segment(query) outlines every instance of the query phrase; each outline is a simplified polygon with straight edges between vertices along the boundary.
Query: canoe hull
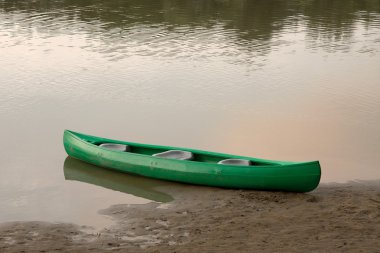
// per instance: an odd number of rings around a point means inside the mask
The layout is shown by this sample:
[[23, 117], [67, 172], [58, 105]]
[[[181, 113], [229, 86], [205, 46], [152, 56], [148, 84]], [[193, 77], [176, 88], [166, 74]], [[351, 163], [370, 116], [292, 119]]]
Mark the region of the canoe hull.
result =
[[[268, 161], [268, 165], [258, 166], [232, 166], [209, 163], [190, 161], [181, 161], [177, 160], [160, 158], [148, 155], [138, 154], [127, 152], [121, 152], [108, 150], [93, 144], [95, 142], [108, 142], [121, 143], [129, 145], [146, 146], [152, 149], [162, 150], [179, 149], [179, 148], [149, 145], [124, 142], [86, 135], [66, 130], [63, 138], [65, 150], [69, 156], [91, 164], [119, 171], [158, 179], [174, 181], [185, 183], [229, 188], [288, 191], [301, 192], [307, 192], [315, 189], [318, 185], [320, 180], [321, 172], [320, 166], [318, 161], [302, 163], [297, 163], [265, 160], [261, 159], [256, 160], [262, 162]], [[216, 157], [226, 157], [240, 159], [255, 159], [247, 157], [229, 155], [211, 152], [187, 149], [180, 148], [184, 150], [209, 155]]]

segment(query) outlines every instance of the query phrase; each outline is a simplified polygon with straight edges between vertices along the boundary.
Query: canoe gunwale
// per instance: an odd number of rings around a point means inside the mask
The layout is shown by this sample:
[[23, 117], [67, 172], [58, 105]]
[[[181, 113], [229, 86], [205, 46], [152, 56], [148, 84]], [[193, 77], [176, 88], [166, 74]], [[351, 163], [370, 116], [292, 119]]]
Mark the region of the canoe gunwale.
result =
[[253, 163], [258, 162], [268, 162], [268, 165], [262, 165], [244, 166], [229, 165], [213, 163], [199, 161], [187, 160], [180, 160], [170, 159], [171, 162], [189, 163], [190, 164], [198, 163], [202, 163], [202, 166], [209, 165], [214, 167], [219, 166], [222, 168], [232, 167], [230, 168], [256, 168], [279, 167], [289, 166], [294, 167], [303, 166], [315, 164], [319, 164], [319, 161], [294, 162], [286, 161], [279, 161], [262, 159], [236, 155], [226, 154], [222, 153], [205, 151], [179, 147], [165, 146], [157, 145], [145, 144], [130, 142], [121, 141], [93, 136], [83, 134], [71, 131], [72, 130], [64, 130], [67, 132], [74, 138], [83, 143], [97, 148], [103, 151], [108, 152], [113, 152], [118, 154], [138, 156], [147, 158], [160, 160], [165, 161], [169, 160], [168, 158], [164, 158], [131, 152], [127, 152], [112, 150], [100, 147], [98, 145], [85, 140], [79, 137], [77, 134], [99, 139], [99, 140], [117, 144], [124, 144], [133, 146], [146, 147], [154, 149], [157, 148], [170, 150], [175, 149], [193, 152], [195, 154], [199, 153], [203, 155], [208, 155], [217, 156], [222, 158], [226, 157], [242, 159], [246, 159], [252, 161]]

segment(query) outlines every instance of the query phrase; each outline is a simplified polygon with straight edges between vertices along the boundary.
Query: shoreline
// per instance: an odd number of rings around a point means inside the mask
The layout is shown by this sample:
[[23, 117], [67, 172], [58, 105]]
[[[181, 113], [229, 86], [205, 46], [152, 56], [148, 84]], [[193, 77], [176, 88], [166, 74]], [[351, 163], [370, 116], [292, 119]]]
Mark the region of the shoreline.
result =
[[357, 181], [346, 183], [323, 183], [315, 190], [309, 193], [268, 192], [245, 190], [234, 190], [177, 184], [175, 189], [163, 186], [160, 190], [173, 196], [175, 201], [165, 204], [153, 202], [140, 205], [115, 205], [98, 212], [111, 216], [115, 222], [113, 226], [105, 228], [93, 234], [83, 226], [64, 223], [32, 222], [9, 222], [0, 224], [0, 252], [102, 252], [106, 251], [137, 252], [279, 252], [379, 252], [378, 243], [380, 239], [380, 180], [374, 181]]

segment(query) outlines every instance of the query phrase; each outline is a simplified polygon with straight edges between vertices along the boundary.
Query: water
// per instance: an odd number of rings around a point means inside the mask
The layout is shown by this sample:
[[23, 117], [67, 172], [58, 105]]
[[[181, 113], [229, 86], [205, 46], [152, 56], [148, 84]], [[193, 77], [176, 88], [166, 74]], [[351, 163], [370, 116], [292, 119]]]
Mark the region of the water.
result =
[[0, 148], [0, 221], [29, 220], [63, 221], [96, 226], [110, 223], [108, 218], [97, 214], [98, 210], [113, 204], [159, 202], [169, 201], [173, 198], [162, 191], [162, 187], [177, 187], [172, 183], [138, 178], [101, 170], [94, 172], [91, 167], [66, 158], [62, 143], [63, 129], [70, 129], [95, 135], [137, 142], [188, 147], [279, 160], [321, 160], [323, 172], [322, 182], [380, 179], [378, 162], [380, 145], [380, 2], [373, 0], [260, 1], [256, 0], [194, 1], [151, 0], [137, 1], [68, 1], [0, 1], [0, 137], [2, 141]]

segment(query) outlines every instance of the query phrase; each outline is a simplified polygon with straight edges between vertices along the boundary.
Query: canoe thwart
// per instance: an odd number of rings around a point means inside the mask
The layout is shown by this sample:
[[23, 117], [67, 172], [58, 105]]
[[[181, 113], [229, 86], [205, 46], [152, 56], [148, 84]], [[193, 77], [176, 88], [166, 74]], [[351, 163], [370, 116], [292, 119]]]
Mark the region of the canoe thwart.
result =
[[218, 162], [218, 164], [231, 165], [244, 166], [248, 166], [252, 165], [252, 162], [248, 160], [240, 159], [224, 159], [226, 160], [222, 160]]
[[116, 151], [118, 151], [126, 152], [130, 151], [130, 147], [127, 145], [122, 144], [108, 143], [103, 143], [98, 146], [104, 148], [111, 150]]
[[187, 151], [177, 150], [168, 150], [170, 151], [160, 152], [162, 153], [153, 154], [153, 156], [158, 157], [171, 159], [184, 160], [193, 160], [194, 157], [192, 153]]

